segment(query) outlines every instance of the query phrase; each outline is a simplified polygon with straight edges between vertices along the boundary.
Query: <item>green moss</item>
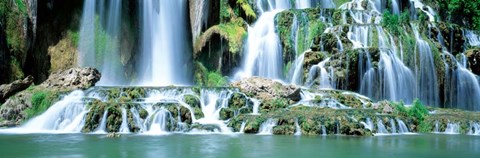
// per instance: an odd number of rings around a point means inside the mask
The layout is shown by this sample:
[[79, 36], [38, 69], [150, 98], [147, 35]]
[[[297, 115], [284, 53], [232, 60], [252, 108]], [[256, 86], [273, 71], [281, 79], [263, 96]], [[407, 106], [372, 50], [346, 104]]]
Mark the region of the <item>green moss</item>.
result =
[[32, 107], [28, 109], [25, 111], [27, 116], [27, 118], [32, 118], [42, 113], [48, 109], [53, 103], [55, 99], [57, 99], [58, 96], [52, 92], [48, 91], [38, 91], [34, 93], [31, 98]]
[[67, 33], [67, 37], [71, 40], [75, 47], [78, 47], [80, 36], [79, 32], [77, 31], [73, 31], [69, 30]]
[[216, 87], [225, 86], [228, 82], [226, 78], [219, 73], [217, 72], [209, 72], [207, 76], [207, 81], [206, 85], [210, 87]]
[[22, 79], [24, 78], [24, 74], [22, 68], [20, 64], [17, 60], [16, 58], [12, 58], [11, 61], [10, 66], [11, 70], [10, 68], [12, 74], [11, 75], [11, 80], [15, 80]]

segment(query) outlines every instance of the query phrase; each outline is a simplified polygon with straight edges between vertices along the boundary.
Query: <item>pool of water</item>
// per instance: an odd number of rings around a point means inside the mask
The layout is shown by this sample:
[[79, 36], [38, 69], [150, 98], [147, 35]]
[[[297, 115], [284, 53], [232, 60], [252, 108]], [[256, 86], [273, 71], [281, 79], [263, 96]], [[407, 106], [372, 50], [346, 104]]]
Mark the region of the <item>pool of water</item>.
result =
[[413, 157], [477, 157], [480, 153], [480, 136], [454, 135], [402, 135], [367, 137], [333, 136], [270, 136], [248, 135], [197, 135], [173, 134], [160, 136], [138, 135], [123, 135], [118, 138], [108, 138], [104, 135], [82, 134], [0, 134], [0, 157], [325, 157]]

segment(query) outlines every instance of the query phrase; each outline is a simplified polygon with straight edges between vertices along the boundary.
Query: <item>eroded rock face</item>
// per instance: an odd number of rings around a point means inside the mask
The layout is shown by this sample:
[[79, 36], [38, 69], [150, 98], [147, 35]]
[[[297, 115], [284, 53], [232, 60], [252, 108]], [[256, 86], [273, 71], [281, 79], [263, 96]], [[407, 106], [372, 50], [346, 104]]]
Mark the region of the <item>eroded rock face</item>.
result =
[[101, 75], [99, 71], [94, 68], [72, 68], [65, 71], [51, 74], [49, 78], [44, 82], [40, 85], [47, 88], [68, 89], [74, 90], [75, 89], [86, 89], [95, 85], [95, 83], [99, 81], [101, 77]]
[[298, 101], [300, 97], [296, 86], [290, 85], [283, 85], [282, 83], [269, 79], [262, 78], [258, 77], [250, 77], [252, 78], [247, 78], [243, 80], [231, 83], [230, 86], [238, 88], [242, 92], [252, 97], [252, 96], [258, 99], [265, 100], [271, 100], [276, 99], [287, 98], [291, 100]]
[[467, 50], [466, 55], [468, 59], [468, 64], [469, 64], [472, 71], [474, 73], [478, 75], [480, 75], [480, 49], [470, 49], [472, 50]]
[[0, 85], [0, 103], [6, 102], [5, 101], [5, 100], [16, 93], [26, 89], [33, 83], [33, 77], [31, 76], [29, 76], [23, 80], [17, 80], [9, 84]]

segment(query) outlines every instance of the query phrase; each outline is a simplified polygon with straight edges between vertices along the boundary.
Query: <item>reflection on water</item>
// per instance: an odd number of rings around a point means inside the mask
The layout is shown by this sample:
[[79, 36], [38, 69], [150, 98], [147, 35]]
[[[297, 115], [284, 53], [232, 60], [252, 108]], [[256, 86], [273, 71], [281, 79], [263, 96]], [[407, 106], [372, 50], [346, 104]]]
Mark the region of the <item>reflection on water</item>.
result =
[[3, 157], [120, 157], [310, 157], [314, 155], [318, 157], [384, 157], [388, 156], [403, 157], [419, 156], [424, 157], [476, 157], [480, 152], [480, 137], [476, 136], [456, 135], [404, 135], [373, 137], [325, 136], [318, 137], [302, 136], [298, 137], [286, 136], [231, 135], [190, 135], [176, 134], [161, 136], [135, 135], [124, 135], [119, 138], [108, 138], [104, 135], [75, 134], [37, 135], [0, 135], [0, 152]]

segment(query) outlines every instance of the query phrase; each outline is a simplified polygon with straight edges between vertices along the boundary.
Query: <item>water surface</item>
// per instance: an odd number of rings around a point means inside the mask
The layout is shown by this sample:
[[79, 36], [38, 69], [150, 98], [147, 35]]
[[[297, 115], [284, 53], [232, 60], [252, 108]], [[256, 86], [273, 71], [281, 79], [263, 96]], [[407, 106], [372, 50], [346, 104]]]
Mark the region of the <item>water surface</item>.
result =
[[477, 157], [480, 153], [480, 136], [454, 135], [408, 135], [365, 137], [333, 136], [270, 136], [248, 135], [196, 135], [174, 134], [162, 136], [134, 135], [124, 135], [119, 138], [108, 138], [104, 135], [80, 134], [45, 134], [11, 135], [1, 134], [0, 139], [0, 149], [1, 157], [326, 157], [423, 157]]

